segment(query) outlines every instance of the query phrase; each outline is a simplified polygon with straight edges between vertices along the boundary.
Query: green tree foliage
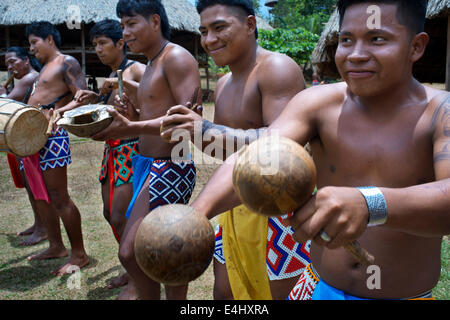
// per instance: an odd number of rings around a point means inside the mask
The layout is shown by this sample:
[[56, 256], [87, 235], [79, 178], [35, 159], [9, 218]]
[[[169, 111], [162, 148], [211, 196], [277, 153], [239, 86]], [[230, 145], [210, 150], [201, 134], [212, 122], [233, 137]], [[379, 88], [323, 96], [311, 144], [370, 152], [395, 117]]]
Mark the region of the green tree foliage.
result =
[[258, 41], [261, 46], [267, 50], [279, 52], [288, 55], [300, 65], [304, 67], [310, 59], [311, 54], [319, 38], [319, 36], [303, 28], [289, 29], [282, 29], [278, 28], [271, 31], [265, 30], [259, 30], [259, 37]]
[[336, 0], [279, 0], [275, 8], [271, 11], [272, 17], [272, 25], [277, 28], [294, 29], [300, 27], [302, 27], [309, 31], [320, 35], [323, 29], [324, 25], [328, 20], [335, 7]]

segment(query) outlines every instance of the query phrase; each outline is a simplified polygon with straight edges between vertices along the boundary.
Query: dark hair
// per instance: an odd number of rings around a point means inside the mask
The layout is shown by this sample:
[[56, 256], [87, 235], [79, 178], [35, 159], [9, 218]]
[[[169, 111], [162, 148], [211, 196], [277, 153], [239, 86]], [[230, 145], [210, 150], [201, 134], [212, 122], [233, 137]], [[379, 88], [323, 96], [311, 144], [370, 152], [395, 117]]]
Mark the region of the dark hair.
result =
[[140, 15], [147, 19], [148, 19], [154, 14], [160, 15], [161, 21], [161, 31], [164, 38], [170, 41], [170, 26], [166, 11], [163, 5], [160, 0], [119, 0], [116, 7], [116, 13], [119, 18], [121, 18], [124, 16], [133, 16]]
[[416, 34], [424, 31], [424, 27], [426, 15], [427, 7], [428, 0], [413, 0], [415, 1], [407, 0], [338, 0], [337, 6], [340, 16], [339, 27], [341, 28], [345, 12], [348, 7], [355, 4], [364, 3], [372, 3], [393, 4], [397, 5], [397, 19], [400, 23], [404, 25], [414, 34]]
[[28, 58], [33, 69], [34, 69], [39, 72], [41, 69], [41, 65], [34, 56], [30, 55], [26, 49], [22, 47], [12, 46], [14, 47], [9, 47], [6, 51], [6, 53], [15, 53], [17, 57], [18, 57], [24, 61], [27, 57]]
[[59, 49], [61, 45], [61, 37], [60, 32], [56, 29], [54, 25], [46, 21], [40, 21], [38, 22], [34, 22], [27, 26], [26, 29], [26, 35], [27, 39], [30, 35], [33, 35], [41, 38], [45, 40], [50, 34], [52, 36], [56, 46]]
[[[93, 26], [89, 33], [91, 43], [95, 39], [93, 38], [100, 36], [104, 36], [111, 39], [115, 45], [119, 40], [123, 39], [123, 35], [122, 30], [120, 24], [117, 20], [106, 19], [101, 21], [100, 21]], [[126, 42], [123, 48], [123, 52], [126, 53]]]
[[[218, 5], [223, 5], [229, 7], [236, 7], [242, 9], [247, 15], [252, 15], [256, 17], [254, 9], [253, 2], [250, 0], [197, 0], [196, 4], [196, 8], [198, 13], [201, 14], [202, 11], [211, 6]], [[256, 27], [255, 32], [255, 36], [257, 40], [258, 37], [258, 31]]]

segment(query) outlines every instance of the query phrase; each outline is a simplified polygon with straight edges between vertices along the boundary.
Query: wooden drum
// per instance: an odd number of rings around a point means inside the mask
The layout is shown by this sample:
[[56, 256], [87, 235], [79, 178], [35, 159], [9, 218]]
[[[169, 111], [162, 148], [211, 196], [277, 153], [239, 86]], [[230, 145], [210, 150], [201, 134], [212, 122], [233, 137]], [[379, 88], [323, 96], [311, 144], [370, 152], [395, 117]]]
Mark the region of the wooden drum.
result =
[[47, 128], [49, 123], [44, 114], [36, 108], [7, 98], [0, 98], [0, 151], [12, 153], [18, 156], [29, 156], [36, 153], [45, 146], [48, 138], [46, 134]]

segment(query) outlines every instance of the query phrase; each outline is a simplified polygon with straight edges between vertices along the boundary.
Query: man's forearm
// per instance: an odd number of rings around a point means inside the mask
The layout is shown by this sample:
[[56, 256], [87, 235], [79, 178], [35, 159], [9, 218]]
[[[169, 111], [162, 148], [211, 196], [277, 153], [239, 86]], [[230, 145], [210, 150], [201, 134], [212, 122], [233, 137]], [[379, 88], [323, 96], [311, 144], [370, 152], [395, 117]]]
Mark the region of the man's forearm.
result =
[[56, 109], [60, 114], [61, 116], [66, 112], [81, 106], [84, 104], [82, 103], [74, 100], [70, 100], [72, 101], [70, 102], [64, 106]]
[[450, 179], [446, 179], [435, 182], [406, 188], [397, 189], [380, 188], [385, 197], [388, 208], [388, 218], [385, 227], [391, 228], [408, 233], [423, 236], [435, 237], [450, 234]]
[[[201, 145], [197, 145], [199, 141], [193, 140], [197, 147], [204, 151], [207, 146], [212, 147], [225, 151], [227, 156], [239, 150], [243, 146], [253, 142], [266, 133], [267, 128], [250, 129], [244, 130], [231, 128], [226, 126], [213, 123], [207, 120], [202, 120], [201, 125]], [[223, 153], [221, 154], [212, 154], [217, 158], [222, 158]]]
[[134, 127], [133, 131], [136, 131], [137, 134], [141, 134], [160, 135], [160, 128], [162, 119], [166, 116], [161, 116], [161, 117], [153, 119], [148, 120], [136, 121], [131, 121], [134, 125]]

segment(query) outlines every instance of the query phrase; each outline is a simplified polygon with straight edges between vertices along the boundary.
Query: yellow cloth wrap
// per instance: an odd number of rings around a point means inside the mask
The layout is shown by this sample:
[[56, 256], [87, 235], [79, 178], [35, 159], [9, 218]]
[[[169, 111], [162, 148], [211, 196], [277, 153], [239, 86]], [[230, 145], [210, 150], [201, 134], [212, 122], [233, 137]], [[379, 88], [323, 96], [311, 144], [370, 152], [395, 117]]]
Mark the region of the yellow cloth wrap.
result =
[[266, 264], [266, 252], [268, 225], [268, 218], [255, 214], [243, 205], [241, 205], [231, 210], [221, 214], [218, 219], [219, 224], [223, 227], [223, 250], [225, 258], [227, 271], [234, 299], [237, 300], [272, 300]]

